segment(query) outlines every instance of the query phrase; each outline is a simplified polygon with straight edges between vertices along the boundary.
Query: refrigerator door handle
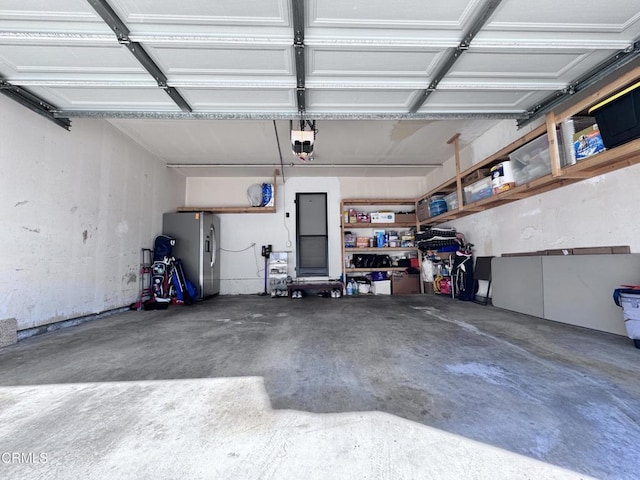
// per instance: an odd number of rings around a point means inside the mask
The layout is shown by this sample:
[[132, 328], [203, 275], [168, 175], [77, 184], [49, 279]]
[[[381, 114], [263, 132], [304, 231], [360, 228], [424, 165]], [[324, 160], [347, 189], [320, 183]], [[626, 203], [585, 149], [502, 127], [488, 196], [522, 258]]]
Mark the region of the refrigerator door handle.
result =
[[211, 268], [213, 268], [215, 264], [216, 260], [217, 242], [216, 234], [215, 230], [214, 225], [211, 225], [210, 228], [211, 247], [210, 250], [210, 264]]

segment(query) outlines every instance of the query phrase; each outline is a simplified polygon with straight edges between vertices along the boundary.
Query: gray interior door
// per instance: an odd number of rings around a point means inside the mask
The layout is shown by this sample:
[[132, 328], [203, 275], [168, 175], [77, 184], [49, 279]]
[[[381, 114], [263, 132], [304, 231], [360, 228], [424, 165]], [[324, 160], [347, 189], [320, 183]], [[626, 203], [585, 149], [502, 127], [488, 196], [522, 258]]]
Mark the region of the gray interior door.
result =
[[328, 276], [328, 243], [327, 210], [327, 193], [296, 193], [296, 224], [297, 228], [296, 241], [296, 268], [298, 276]]

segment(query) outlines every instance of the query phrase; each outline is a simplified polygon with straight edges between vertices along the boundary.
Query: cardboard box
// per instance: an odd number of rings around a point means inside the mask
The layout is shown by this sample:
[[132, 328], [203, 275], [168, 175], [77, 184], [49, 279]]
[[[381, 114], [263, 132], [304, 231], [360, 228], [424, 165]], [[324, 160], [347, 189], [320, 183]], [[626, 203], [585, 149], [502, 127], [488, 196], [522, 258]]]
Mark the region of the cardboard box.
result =
[[573, 249], [550, 249], [552, 250], [547, 250], [545, 251], [547, 255], [573, 255]]
[[509, 253], [504, 253], [500, 256], [505, 257], [528, 256], [543, 256], [547, 255], [551, 256], [558, 255], [590, 255], [613, 254], [630, 254], [630, 246], [607, 246], [605, 247], [585, 247], [561, 249], [550, 249], [542, 251]]
[[371, 223], [395, 223], [395, 213], [390, 211], [385, 211], [383, 212], [372, 212], [370, 215]]
[[434, 294], [434, 289], [433, 282], [423, 282], [424, 293], [427, 294]]
[[419, 274], [394, 273], [391, 278], [391, 291], [392, 295], [416, 294], [420, 293]]
[[361, 248], [365, 248], [369, 247], [369, 237], [357, 237], [356, 243], [356, 247]]
[[375, 295], [391, 295], [391, 280], [382, 280], [378, 281], [371, 281], [371, 292]]
[[463, 187], [471, 184], [483, 179], [484, 178], [490, 176], [490, 168], [480, 168], [466, 176], [462, 178], [461, 183]]
[[630, 253], [630, 248], [627, 246], [616, 246], [614, 247], [591, 247], [575, 248], [573, 249], [574, 255], [587, 255], [610, 254], [623, 254]]
[[395, 216], [395, 223], [416, 223], [416, 217], [415, 213], [396, 213]]
[[417, 206], [417, 216], [419, 221], [424, 221], [429, 219], [430, 218], [429, 209], [429, 203], [427, 199], [424, 199], [419, 202]]
[[358, 212], [356, 216], [356, 219], [357, 223], [370, 223], [370, 215], [367, 213], [362, 212]]
[[357, 223], [357, 213], [355, 209], [351, 208], [348, 211], [348, 223], [354, 224]]
[[584, 247], [582, 248], [578, 248], [574, 249], [574, 254], [578, 255], [611, 254], [611, 247]]
[[573, 139], [575, 159], [580, 160], [601, 152], [605, 150], [604, 144], [599, 130], [597, 124], [595, 124], [574, 134]]

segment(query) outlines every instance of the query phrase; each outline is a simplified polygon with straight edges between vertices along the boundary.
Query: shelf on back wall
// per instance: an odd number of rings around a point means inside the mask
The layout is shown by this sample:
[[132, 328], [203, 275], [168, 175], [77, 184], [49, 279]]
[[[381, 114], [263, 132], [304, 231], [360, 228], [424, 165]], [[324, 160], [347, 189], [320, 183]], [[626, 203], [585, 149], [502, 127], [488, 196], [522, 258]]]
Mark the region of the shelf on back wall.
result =
[[417, 222], [413, 221], [413, 222], [384, 223], [364, 223], [360, 222], [356, 223], [344, 223], [343, 225], [345, 230], [352, 229], [363, 229], [367, 228], [376, 229], [404, 228], [415, 227]]
[[277, 168], [273, 173], [273, 190], [272, 194], [273, 202], [273, 206], [212, 206], [188, 206], [180, 207], [176, 209], [179, 212], [207, 212], [220, 214], [231, 213], [241, 214], [258, 213], [276, 213], [276, 208], [275, 204], [277, 196], [277, 176], [281, 173]]
[[352, 253], [375, 252], [407, 252], [416, 251], [419, 249], [416, 247], [345, 247], [345, 253]]
[[345, 222], [343, 215], [341, 225], [343, 233], [350, 230], [361, 229], [370, 229], [374, 230], [389, 229], [400, 229], [415, 228], [417, 225], [417, 216], [415, 212], [416, 200], [412, 198], [406, 199], [379, 199], [375, 198], [371, 199], [362, 199], [343, 199], [341, 202], [341, 209], [342, 213], [352, 209], [348, 207], [389, 207], [393, 206], [398, 207], [403, 206], [410, 207], [411, 213], [403, 214], [398, 218], [399, 212], [395, 213], [395, 220], [400, 220], [388, 223], [376, 222]]
[[344, 269], [346, 273], [355, 273], [359, 272], [363, 273], [367, 272], [380, 271], [392, 272], [394, 271], [401, 272], [405, 272], [408, 267], [373, 267], [369, 268], [346, 268]]
[[[415, 229], [417, 225], [416, 202], [415, 198], [397, 198], [391, 199], [377, 198], [342, 199], [341, 208], [342, 213], [354, 207], [370, 207], [366, 210], [371, 210], [375, 208], [390, 210], [395, 210], [396, 220], [400, 210], [412, 211], [403, 215], [400, 219], [405, 221], [398, 221], [391, 223], [374, 223], [366, 222], [345, 223], [343, 218], [341, 225], [341, 230], [343, 235], [351, 230], [361, 230], [365, 229], [378, 230]], [[346, 247], [343, 242], [342, 249], [343, 261], [359, 254], [379, 254], [383, 255], [392, 254], [410, 254], [415, 257], [419, 255], [419, 250], [416, 246], [406, 247]], [[343, 265], [342, 271], [345, 278], [354, 274], [366, 274], [374, 272], [406, 272], [409, 266], [359, 268]], [[421, 293], [423, 288], [420, 281], [420, 289]]]
[[342, 205], [364, 206], [381, 205], [379, 206], [404, 205], [412, 205], [415, 203], [414, 199], [400, 199], [396, 198], [390, 199], [375, 198], [367, 199], [358, 198], [356, 199], [342, 199]]

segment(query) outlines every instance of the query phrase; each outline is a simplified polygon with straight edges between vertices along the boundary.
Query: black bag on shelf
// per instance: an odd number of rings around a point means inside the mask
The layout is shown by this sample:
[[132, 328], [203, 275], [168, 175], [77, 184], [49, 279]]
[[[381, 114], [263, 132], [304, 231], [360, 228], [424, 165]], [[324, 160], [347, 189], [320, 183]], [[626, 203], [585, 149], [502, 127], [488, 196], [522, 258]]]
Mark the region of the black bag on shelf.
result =
[[376, 268], [381, 268], [390, 267], [392, 266], [392, 262], [390, 256], [385, 254], [386, 255], [379, 255], [375, 255], [374, 263], [372, 266]]
[[373, 263], [376, 256], [375, 254], [353, 254], [353, 266], [356, 268], [369, 268], [373, 266]]
[[355, 268], [378, 268], [391, 267], [392, 265], [391, 259], [389, 255], [375, 254], [353, 254], [353, 264]]

